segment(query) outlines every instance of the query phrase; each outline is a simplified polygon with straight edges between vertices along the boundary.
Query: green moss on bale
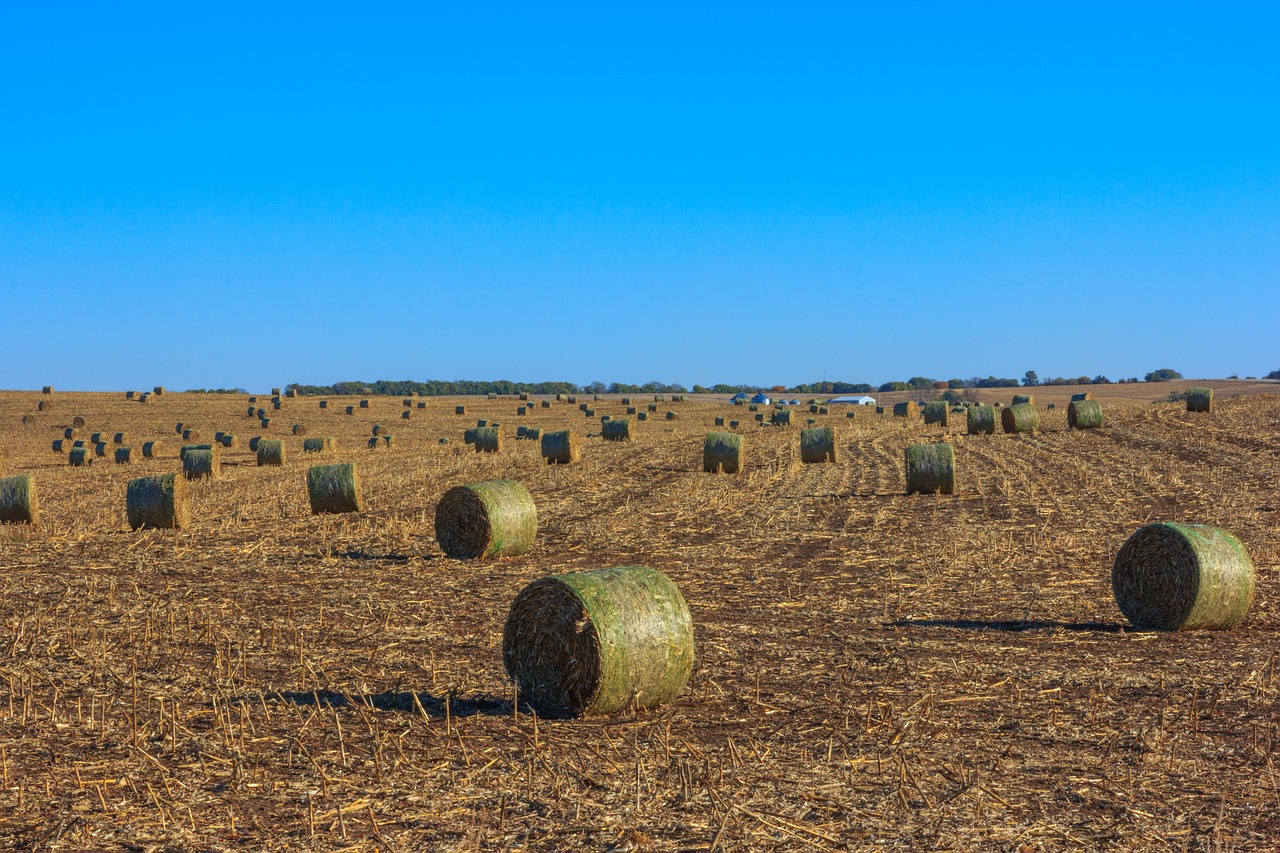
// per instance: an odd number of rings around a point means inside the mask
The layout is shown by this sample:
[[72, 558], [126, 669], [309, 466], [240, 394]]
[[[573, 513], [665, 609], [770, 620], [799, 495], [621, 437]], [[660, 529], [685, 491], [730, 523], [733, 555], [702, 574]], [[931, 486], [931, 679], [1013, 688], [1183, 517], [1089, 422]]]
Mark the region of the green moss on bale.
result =
[[991, 406], [978, 405], [967, 408], [967, 431], [969, 435], [980, 434], [994, 434], [996, 430], [997, 416], [997, 410]]
[[135, 479], [129, 482], [126, 495], [126, 507], [129, 526], [135, 530], [143, 528], [167, 528], [182, 529], [190, 526], [191, 516], [188, 487], [185, 480], [173, 473]]
[[307, 437], [303, 443], [303, 449], [304, 453], [322, 453], [333, 450], [335, 447], [334, 439], [327, 437]]
[[[788, 409], [776, 410], [772, 413], [770, 420], [771, 424], [775, 426], [789, 426], [792, 422], [792, 411]], [[761, 416], [758, 420], [763, 420]]]
[[529, 492], [517, 481], [505, 479], [459, 486], [447, 491], [436, 506], [435, 525], [437, 540], [447, 556], [457, 559], [479, 559], [523, 554], [531, 548], [536, 537], [537, 519], [535, 504]]
[[949, 404], [945, 401], [931, 401], [925, 405], [923, 413], [924, 423], [927, 425], [937, 424], [945, 427], [949, 426]]
[[1014, 395], [1012, 399], [1012, 405], [1027, 404], [1034, 404], [1035, 400], [1034, 395]]
[[835, 427], [815, 427], [801, 430], [800, 438], [801, 462], [810, 463], [838, 462], [837, 437]]
[[1214, 526], [1159, 523], [1142, 527], [1126, 541], [1117, 554], [1112, 571], [1113, 592], [1119, 609], [1136, 628], [1161, 630], [1226, 629], [1236, 627], [1245, 619], [1254, 598], [1256, 585], [1254, 567], [1242, 544], [1228, 532]]
[[1001, 409], [1001, 420], [1002, 428], [1005, 433], [1020, 433], [1033, 432], [1039, 426], [1039, 413], [1033, 403], [1019, 403]]
[[[581, 454], [581, 440], [578, 434], [572, 430], [564, 431], [541, 433], [540, 438], [540, 452], [547, 464], [567, 464], [579, 461]], [[529, 431], [530, 435], [539, 431], [535, 429]]]
[[474, 432], [474, 447], [476, 452], [494, 453], [502, 451], [502, 435], [499, 427], [495, 426], [477, 427]]
[[203, 479], [218, 480], [220, 476], [220, 457], [217, 448], [188, 449], [182, 456], [183, 472], [186, 479]]
[[92, 465], [93, 457], [91, 449], [84, 447], [73, 447], [69, 454], [69, 464], [78, 467]]
[[602, 425], [602, 437], [608, 441], [630, 441], [632, 438], [629, 419], [623, 418], [612, 419]]
[[1091, 400], [1070, 401], [1067, 411], [1069, 429], [1089, 429], [1101, 427], [1103, 423], [1103, 415], [1102, 408], [1099, 402]]
[[703, 452], [703, 471], [709, 473], [717, 473], [721, 471], [727, 474], [739, 473], [742, 464], [743, 438], [740, 434], [725, 432], [709, 432], [705, 438]]
[[946, 494], [953, 494], [955, 473], [954, 458], [954, 450], [951, 444], [943, 442], [931, 444], [910, 446], [905, 450], [906, 466], [907, 494], [919, 493], [928, 494], [939, 492]]
[[1192, 387], [1187, 389], [1186, 410], [1189, 412], [1197, 412], [1212, 413], [1213, 389], [1205, 387]]
[[1072, 395], [1070, 399], [1071, 402], [1090, 401], [1094, 399], [1092, 394], [1088, 392], [1084, 392], [1082, 393], [1077, 393]]
[[518, 688], [518, 696], [545, 717], [617, 713], [625, 709], [642, 710], [657, 707], [677, 698], [687, 683], [695, 661], [691, 612], [678, 588], [665, 575], [645, 567], [622, 567], [544, 578], [525, 587], [511, 604], [503, 635], [503, 655], [507, 672]]
[[40, 514], [37, 490], [33, 479], [29, 474], [0, 478], [0, 523], [21, 524], [38, 524]]
[[360, 479], [355, 463], [340, 463], [338, 464], [312, 466], [307, 472], [307, 486], [312, 514], [360, 512], [363, 508]]

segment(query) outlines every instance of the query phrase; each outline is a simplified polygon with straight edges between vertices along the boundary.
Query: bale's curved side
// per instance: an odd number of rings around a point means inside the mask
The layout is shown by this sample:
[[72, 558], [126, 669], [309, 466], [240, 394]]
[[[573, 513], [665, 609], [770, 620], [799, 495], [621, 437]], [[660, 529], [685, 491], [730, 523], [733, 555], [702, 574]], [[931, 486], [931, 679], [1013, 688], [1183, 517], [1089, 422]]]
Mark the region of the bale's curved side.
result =
[[527, 489], [517, 481], [505, 479], [457, 486], [445, 493], [436, 507], [435, 522], [437, 540], [447, 556], [457, 559], [480, 559], [497, 556], [512, 556], [526, 553], [533, 546], [537, 529], [536, 507]]
[[7, 523], [37, 524], [39, 520], [39, 505], [37, 492], [34, 480], [30, 475], [20, 475], [0, 479], [0, 522]]
[[[789, 426], [792, 422], [792, 411], [788, 409], [786, 410], [777, 410], [773, 412], [770, 418], [771, 424], [775, 426]], [[756, 420], [762, 420], [764, 416], [760, 415]]]
[[832, 427], [803, 428], [800, 435], [801, 462], [808, 464], [828, 462], [834, 463], [838, 462], [838, 455], [836, 429]]
[[[567, 464], [579, 461], [581, 456], [581, 439], [578, 433], [572, 430], [567, 431], [545, 432], [540, 433], [540, 451], [547, 464]], [[538, 432], [536, 427], [531, 432]]]
[[931, 401], [926, 404], [923, 411], [924, 423], [927, 425], [938, 424], [944, 427], [949, 426], [949, 404], [945, 401]]
[[608, 441], [630, 441], [632, 437], [629, 418], [619, 418], [617, 419], [612, 419], [602, 424], [602, 437]]
[[83, 447], [73, 447], [70, 452], [68, 461], [70, 465], [78, 467], [91, 465], [93, 460], [92, 452], [89, 448]]
[[978, 405], [967, 408], [967, 431], [969, 435], [980, 434], [994, 434], [996, 430], [997, 416], [995, 408], [991, 406]]
[[1254, 566], [1241, 543], [1227, 531], [1212, 526], [1158, 523], [1139, 528], [1118, 551], [1112, 570], [1113, 593], [1120, 610], [1136, 628], [1161, 630], [1228, 629], [1242, 623], [1254, 599], [1256, 586]]
[[188, 479], [207, 479], [216, 480], [220, 478], [220, 458], [217, 448], [187, 449], [182, 458], [184, 476]]
[[475, 432], [474, 448], [476, 452], [500, 452], [502, 448], [502, 435], [500, 430], [496, 425], [487, 427], [476, 427]]
[[126, 432], [116, 432], [113, 437], [113, 443], [119, 445], [123, 445], [127, 443], [127, 439], [128, 437]]
[[190, 526], [191, 517], [189, 491], [185, 480], [173, 473], [133, 479], [128, 484], [126, 496], [126, 507], [128, 522], [132, 529], [151, 528], [166, 528], [181, 529]]
[[335, 444], [332, 438], [326, 437], [307, 437], [303, 443], [303, 453], [322, 453], [334, 449]]
[[694, 664], [693, 620], [680, 590], [665, 575], [644, 567], [619, 567], [542, 579], [526, 586], [511, 604], [503, 635], [504, 663], [522, 698], [544, 716], [576, 716], [657, 707], [676, 698], [686, 685]]
[[1212, 413], [1213, 389], [1205, 387], [1192, 387], [1187, 389], [1186, 411], [1191, 412], [1197, 412]]
[[931, 444], [910, 446], [905, 450], [906, 466], [907, 494], [919, 493], [928, 494], [939, 492], [946, 494], [953, 494], [955, 473], [954, 458], [954, 450], [951, 444], [943, 442]]
[[1094, 400], [1093, 395], [1089, 392], [1072, 394], [1069, 402], [1089, 401]]
[[1001, 420], [1002, 428], [1005, 433], [1018, 433], [1031, 432], [1038, 428], [1039, 414], [1033, 403], [1018, 403], [1001, 409]]
[[258, 466], [282, 466], [286, 460], [286, 450], [283, 440], [262, 438], [258, 441], [256, 449]]
[[307, 472], [307, 485], [312, 514], [359, 512], [363, 510], [363, 500], [359, 474], [355, 463], [340, 463], [331, 465], [312, 466]]
[[705, 473], [717, 473], [721, 471], [727, 474], [739, 473], [742, 464], [743, 438], [740, 434], [724, 432], [709, 432], [704, 442], [703, 455], [703, 468]]
[[123, 445], [115, 448], [114, 455], [114, 460], [116, 464], [131, 464], [133, 460], [132, 457], [132, 446]]
[[1091, 400], [1070, 401], [1067, 411], [1069, 429], [1089, 429], [1098, 428], [1103, 425], [1103, 412], [1099, 402]]
[[1010, 405], [1030, 404], [1034, 405], [1035, 401], [1034, 395], [1014, 395]]

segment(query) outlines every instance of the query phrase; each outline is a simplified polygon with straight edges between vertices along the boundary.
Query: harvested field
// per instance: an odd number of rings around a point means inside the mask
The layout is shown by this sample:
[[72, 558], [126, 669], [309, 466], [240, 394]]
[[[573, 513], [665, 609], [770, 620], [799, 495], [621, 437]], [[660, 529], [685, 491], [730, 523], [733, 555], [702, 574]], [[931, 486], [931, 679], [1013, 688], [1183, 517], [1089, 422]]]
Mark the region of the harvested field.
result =
[[[575, 465], [545, 465], [537, 441], [515, 441], [516, 424], [504, 424], [501, 452], [478, 454], [462, 443], [453, 405], [489, 420], [509, 415], [514, 398], [443, 399], [398, 426], [396, 446], [374, 455], [364, 447], [371, 428], [403, 409], [400, 397], [376, 398], [347, 417], [351, 397], [322, 410], [305, 401], [311, 432], [337, 439], [326, 463], [359, 462], [366, 508], [360, 514], [312, 515], [301, 436], [279, 436], [289, 450], [281, 467], [259, 467], [248, 449], [224, 449], [221, 480], [189, 482], [192, 524], [181, 530], [128, 529], [124, 497], [127, 480], [180, 470], [176, 449], [129, 464], [73, 468], [49, 449], [75, 413], [140, 445], [170, 437], [177, 419], [231, 432], [245, 419], [246, 396], [167, 393], [140, 407], [117, 393], [58, 392], [58, 407], [31, 425], [40, 392], [0, 392], [0, 438], [11, 475], [32, 474], [40, 492], [40, 525], [0, 525], [0, 850], [355, 850], [1245, 850], [1273, 848], [1280, 833], [1272, 754], [1280, 737], [1276, 576], [1280, 561], [1280, 396], [1235, 397], [1224, 383], [1209, 415], [1090, 389], [1107, 412], [1102, 428], [1068, 431], [1065, 403], [1073, 389], [1037, 391], [1038, 403], [1057, 402], [1033, 434], [949, 435], [956, 454], [955, 495], [905, 495], [904, 448], [938, 436], [918, 419], [818, 415], [818, 426], [838, 426], [839, 464], [802, 465], [796, 431], [742, 423], [751, 450], [736, 477], [702, 473], [702, 443], [716, 416], [734, 417], [730, 403], [690, 397], [674, 420], [633, 421], [633, 442], [584, 441]], [[538, 720], [514, 700], [501, 655], [504, 623], [516, 593], [544, 576], [629, 564], [657, 569], [677, 584], [692, 612], [696, 660], [686, 691], [659, 709], [569, 720]], [[1241, 628], [1167, 634], [1130, 630], [1112, 598], [1110, 573], [1117, 550], [1138, 527], [1157, 521], [1215, 524], [1241, 540], [1257, 570], [1257, 599]], [[537, 502], [538, 536], [530, 553], [473, 564], [446, 559], [435, 542], [434, 505], [451, 486], [504, 478], [519, 480]], [[525, 425], [546, 430], [582, 429], [582, 412], [568, 406], [531, 410]], [[595, 409], [616, 419], [626, 407], [603, 394]]]

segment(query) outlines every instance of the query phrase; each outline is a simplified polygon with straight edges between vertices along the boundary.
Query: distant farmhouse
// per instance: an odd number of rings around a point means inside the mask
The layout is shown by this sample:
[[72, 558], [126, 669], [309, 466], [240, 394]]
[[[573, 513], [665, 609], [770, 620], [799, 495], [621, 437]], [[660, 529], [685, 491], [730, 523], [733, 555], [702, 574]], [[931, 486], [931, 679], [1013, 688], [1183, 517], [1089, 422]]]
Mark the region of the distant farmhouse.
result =
[[873, 406], [877, 405], [876, 401], [873, 397], [864, 395], [845, 395], [830, 398], [827, 402], [829, 404], [847, 404]]

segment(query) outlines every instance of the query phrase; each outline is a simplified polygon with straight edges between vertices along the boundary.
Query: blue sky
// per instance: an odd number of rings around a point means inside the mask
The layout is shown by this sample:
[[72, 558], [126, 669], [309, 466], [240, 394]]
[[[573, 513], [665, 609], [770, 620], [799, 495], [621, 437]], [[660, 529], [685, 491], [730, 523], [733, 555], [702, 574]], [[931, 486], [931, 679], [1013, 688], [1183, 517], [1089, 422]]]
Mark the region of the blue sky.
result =
[[0, 15], [0, 386], [10, 388], [248, 387], [384, 378], [791, 384], [825, 378], [877, 383], [911, 376], [1134, 375], [1169, 366], [1195, 377], [1262, 375], [1280, 367], [1280, 7], [1272, 3], [945, 3], [880, 4], [267, 4], [5, 4]]

